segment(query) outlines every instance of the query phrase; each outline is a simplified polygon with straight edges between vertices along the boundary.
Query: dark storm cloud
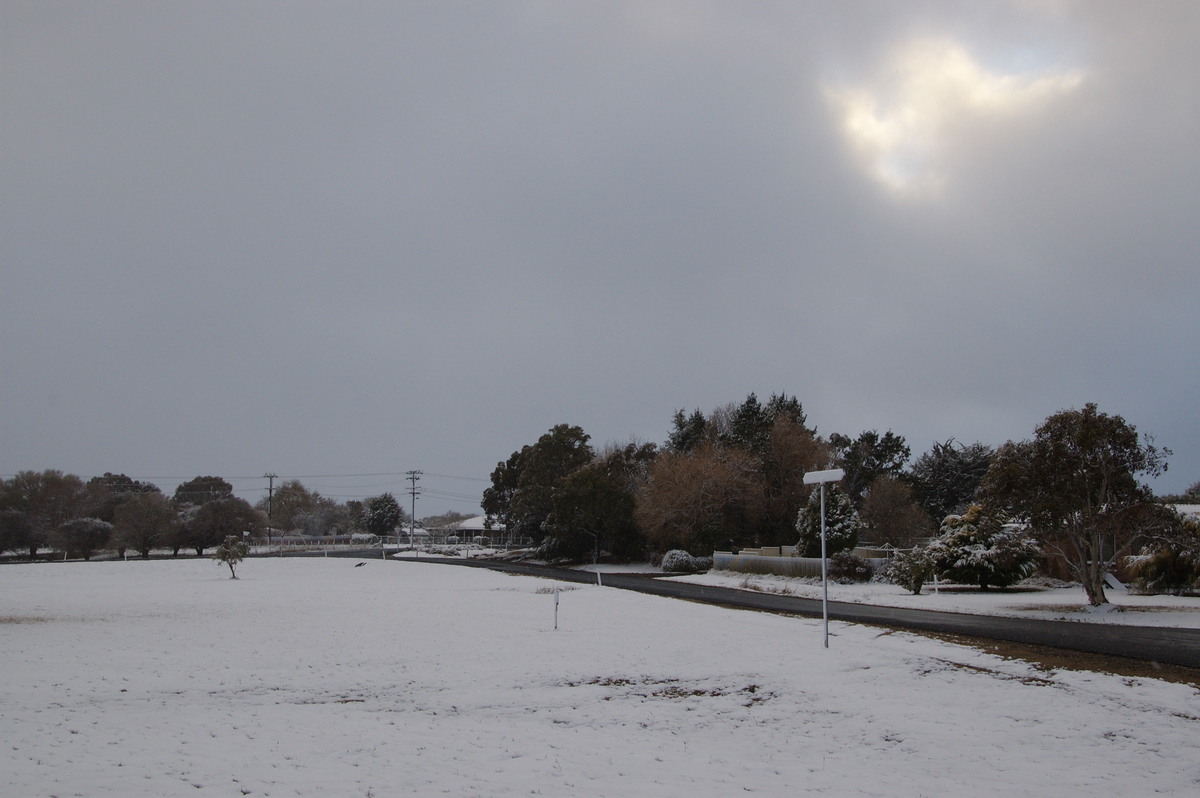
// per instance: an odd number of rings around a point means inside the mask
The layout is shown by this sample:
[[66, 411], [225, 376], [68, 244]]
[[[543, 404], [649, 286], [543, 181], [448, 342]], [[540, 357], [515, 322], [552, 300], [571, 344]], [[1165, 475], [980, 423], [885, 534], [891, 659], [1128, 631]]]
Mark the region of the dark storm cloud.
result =
[[[709, 409], [752, 392], [797, 394], [822, 432], [893, 427], [921, 451], [934, 440], [1024, 438], [1050, 412], [1095, 400], [1177, 451], [1162, 490], [1177, 490], [1200, 477], [1194, 416], [1197, 234], [1198, 14], [1189, 4], [1072, 3], [747, 5], [742, 3], [68, 4], [6, 2], [3, 6], [3, 294], [0, 304], [4, 471], [39, 468], [152, 475], [399, 472], [410, 468], [483, 478], [495, 463], [558, 422], [579, 423], [598, 440], [662, 439], [676, 407]], [[886, 186], [846, 131], [835, 96], [849, 87], [896, 99], [894, 59], [915, 41], [941, 41], [970, 66], [958, 82], [912, 67], [944, 89], [942, 105], [924, 108], [917, 164], [936, 192]], [[964, 103], [972, 87], [1024, 85], [1075, 72], [1079, 83], [983, 113]]]

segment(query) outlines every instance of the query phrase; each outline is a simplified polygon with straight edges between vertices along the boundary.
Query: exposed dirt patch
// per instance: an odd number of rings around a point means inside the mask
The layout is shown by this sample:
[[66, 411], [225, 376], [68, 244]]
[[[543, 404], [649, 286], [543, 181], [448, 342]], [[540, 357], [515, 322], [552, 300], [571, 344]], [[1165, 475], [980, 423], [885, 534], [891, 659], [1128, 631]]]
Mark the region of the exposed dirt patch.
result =
[[1175, 683], [1188, 684], [1200, 690], [1200, 670], [1121, 657], [1081, 652], [1042, 646], [939, 633], [908, 631], [912, 633], [974, 648], [1009, 659], [1018, 659], [1028, 662], [1045, 671], [1064, 670], [1100, 672], [1135, 678], [1152, 678]]
[[[749, 707], [775, 697], [775, 693], [763, 690], [756, 684], [751, 684], [741, 688], [689, 686], [677, 679], [642, 679], [637, 681], [621, 677], [595, 677], [583, 682], [567, 682], [566, 686], [575, 687], [590, 685], [624, 689], [625, 695], [644, 699], [678, 699], [712, 697], [720, 697], [734, 695], [742, 699], [744, 706]], [[606, 701], [611, 700], [614, 696], [608, 695], [602, 698]]]
[[47, 622], [52, 619], [42, 617], [28, 617], [6, 616], [0, 616], [0, 624], [22, 624]]
[[933, 661], [939, 663], [937, 667], [922, 668], [918, 673], [923, 676], [946, 670], [959, 670], [982, 674], [1006, 681], [1015, 681], [1027, 686], [1044, 686], [1051, 687], [1055, 686], [1055, 682], [1049, 679], [1033, 676], [1018, 676], [1003, 673], [993, 669], [938, 658]]

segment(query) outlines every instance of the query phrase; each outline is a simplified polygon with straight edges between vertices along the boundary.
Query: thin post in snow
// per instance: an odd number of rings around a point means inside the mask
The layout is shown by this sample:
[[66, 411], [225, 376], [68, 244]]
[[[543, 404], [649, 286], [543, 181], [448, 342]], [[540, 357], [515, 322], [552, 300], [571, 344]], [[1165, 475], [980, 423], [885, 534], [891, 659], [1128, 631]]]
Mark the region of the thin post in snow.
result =
[[822, 604], [824, 631], [824, 647], [828, 649], [828, 591], [827, 568], [827, 543], [825, 509], [825, 485], [823, 481], [820, 485], [821, 539], [821, 570], [823, 591]]
[[824, 631], [824, 647], [828, 649], [828, 587], [826, 549], [825, 486], [826, 482], [835, 482], [841, 480], [844, 476], [844, 469], [830, 469], [804, 473], [803, 484], [820, 484], [820, 522], [821, 544], [821, 570], [823, 591], [822, 608]]

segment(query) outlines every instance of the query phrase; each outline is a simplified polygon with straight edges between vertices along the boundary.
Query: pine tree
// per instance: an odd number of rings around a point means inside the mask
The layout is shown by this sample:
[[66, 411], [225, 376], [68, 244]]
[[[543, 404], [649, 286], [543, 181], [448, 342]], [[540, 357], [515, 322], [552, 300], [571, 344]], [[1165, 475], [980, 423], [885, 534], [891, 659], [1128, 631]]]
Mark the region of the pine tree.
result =
[[951, 438], [942, 443], [935, 442], [930, 450], [916, 459], [905, 478], [913, 488], [914, 497], [938, 525], [947, 515], [963, 513], [976, 499], [976, 493], [990, 465], [993, 454], [992, 448], [982, 443], [963, 445]]
[[1036, 560], [1040, 553], [1035, 541], [1023, 530], [1014, 526], [1004, 526], [998, 518], [985, 512], [981, 506], [973, 505], [965, 514], [948, 516], [942, 524], [941, 535], [925, 549], [935, 564], [936, 571], [952, 581], [964, 584], [977, 584], [984, 590], [990, 586], [1007, 587], [1032, 574], [1036, 567]]
[[384, 536], [392, 532], [404, 520], [404, 514], [397, 501], [391, 493], [386, 493], [370, 499], [367, 504], [365, 514], [365, 526], [368, 532], [375, 535]]
[[[825, 491], [825, 532], [827, 557], [844, 550], [852, 550], [857, 544], [863, 525], [849, 496], [835, 485], [827, 485]], [[803, 557], [821, 557], [821, 490], [813, 491], [806, 506], [798, 512], [795, 527], [800, 534], [797, 549]]]

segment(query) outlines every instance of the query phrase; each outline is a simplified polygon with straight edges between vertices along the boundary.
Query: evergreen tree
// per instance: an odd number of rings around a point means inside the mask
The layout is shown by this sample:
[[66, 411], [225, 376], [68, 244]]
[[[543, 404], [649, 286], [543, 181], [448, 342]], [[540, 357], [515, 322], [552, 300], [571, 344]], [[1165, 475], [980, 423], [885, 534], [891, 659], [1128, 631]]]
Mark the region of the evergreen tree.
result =
[[397, 526], [405, 519], [405, 515], [393, 495], [389, 492], [369, 499], [366, 505], [364, 521], [366, 530], [372, 534], [382, 537], [393, 533]]
[[750, 393], [742, 404], [736, 407], [730, 419], [730, 426], [724, 441], [727, 445], [739, 446], [759, 455], [768, 443], [772, 421], [765, 408], [760, 403], [755, 393]]
[[490, 530], [496, 525], [511, 531], [511, 512], [513, 499], [516, 494], [523, 467], [524, 458], [531, 446], [526, 445], [520, 450], [513, 452], [506, 461], [498, 463], [490, 476], [492, 484], [483, 491], [481, 506], [486, 515], [485, 528]]
[[963, 516], [950, 515], [942, 523], [940, 537], [928, 545], [925, 550], [934, 563], [936, 571], [952, 581], [964, 584], [977, 584], [983, 589], [993, 586], [1006, 587], [1031, 575], [1036, 570], [1036, 560], [1040, 553], [1034, 540], [1021, 528], [1004, 526], [997, 517], [988, 513], [979, 505], [973, 505]]
[[859, 507], [867, 489], [880, 476], [899, 476], [910, 456], [910, 450], [903, 437], [895, 434], [889, 430], [881, 436], [876, 430], [863, 431], [856, 440], [837, 433], [830, 436], [830, 443], [834, 448], [838, 462], [845, 472], [845, 476], [840, 483], [841, 488], [849, 495], [855, 506]]
[[673, 418], [673, 428], [665, 445], [667, 451], [679, 453], [685, 453], [693, 450], [705, 440], [708, 432], [708, 421], [698, 408], [690, 415], [685, 415], [684, 410], [678, 409]]
[[560, 481], [552, 493], [552, 508], [544, 526], [548, 534], [545, 546], [546, 554], [574, 559], [597, 559], [602, 550], [623, 558], [640, 555], [643, 539], [634, 520], [634, 497], [617, 476], [609, 472], [603, 463], [598, 462], [580, 468]]
[[994, 449], [981, 443], [962, 445], [951, 438], [942, 443], [935, 442], [930, 450], [916, 459], [905, 478], [912, 487], [914, 497], [937, 524], [948, 515], [963, 512], [977, 500], [977, 491], [991, 463]]
[[803, 472], [829, 464], [828, 446], [805, 425], [806, 417], [798, 398], [775, 393], [764, 404], [751, 392], [742, 403], [729, 403], [713, 410], [706, 418], [698, 409], [688, 416], [683, 410], [676, 411], [664, 454], [650, 470], [650, 478], [638, 494], [638, 516], [648, 537], [661, 552], [664, 546], [684, 548], [703, 555], [712, 543], [723, 548], [789, 540], [797, 513], [812, 490], [802, 482]]
[[482, 505], [486, 513], [504, 523], [509, 534], [541, 542], [546, 534], [544, 526], [553, 508], [553, 492], [562, 480], [592, 461], [594, 454], [588, 442], [590, 437], [578, 426], [559, 424], [540, 437], [536, 443], [512, 454], [506, 463], [498, 464], [492, 475], [492, 486], [484, 492]]
[[[836, 484], [828, 484], [825, 489], [825, 522], [826, 558], [842, 550], [851, 550], [856, 546], [863, 525], [849, 496]], [[802, 557], [821, 557], [821, 490], [815, 489], [806, 504], [798, 513], [795, 524], [799, 537], [797, 548]]]

